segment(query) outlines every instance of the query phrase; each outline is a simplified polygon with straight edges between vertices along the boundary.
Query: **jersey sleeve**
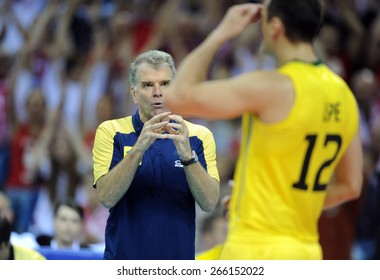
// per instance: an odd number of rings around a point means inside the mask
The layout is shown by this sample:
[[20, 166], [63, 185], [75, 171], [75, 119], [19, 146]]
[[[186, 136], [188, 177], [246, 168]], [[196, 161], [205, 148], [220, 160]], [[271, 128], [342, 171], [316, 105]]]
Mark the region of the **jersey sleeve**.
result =
[[217, 167], [216, 156], [216, 146], [215, 141], [213, 135], [211, 131], [207, 129], [203, 140], [205, 161], [206, 161], [207, 166], [207, 170], [211, 177], [215, 178], [216, 180], [220, 181], [219, 175]]
[[94, 141], [93, 152], [93, 165], [94, 179], [93, 184], [95, 188], [98, 180], [101, 176], [105, 174], [109, 171], [112, 159], [114, 143], [114, 137], [115, 135], [106, 123], [103, 123], [97, 128]]

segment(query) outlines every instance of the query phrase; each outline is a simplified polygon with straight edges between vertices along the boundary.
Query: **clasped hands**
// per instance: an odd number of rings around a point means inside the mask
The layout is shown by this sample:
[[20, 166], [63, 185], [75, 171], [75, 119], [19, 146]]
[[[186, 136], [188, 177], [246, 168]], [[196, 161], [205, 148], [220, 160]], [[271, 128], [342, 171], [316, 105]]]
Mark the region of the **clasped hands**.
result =
[[171, 114], [170, 112], [165, 112], [155, 116], [150, 120], [154, 123], [152, 126], [153, 132], [156, 133], [161, 134], [168, 133], [172, 135], [182, 135], [186, 137], [188, 137], [188, 131], [185, 123], [182, 117], [178, 115]]
[[149, 141], [149, 145], [156, 139], [172, 139], [176, 147], [179, 156], [183, 159], [187, 159], [191, 158], [192, 153], [189, 140], [189, 132], [186, 124], [182, 116], [173, 114], [170, 112], [165, 112], [157, 115], [153, 117], [148, 121], [144, 124], [144, 130], [143, 134], [148, 136]]

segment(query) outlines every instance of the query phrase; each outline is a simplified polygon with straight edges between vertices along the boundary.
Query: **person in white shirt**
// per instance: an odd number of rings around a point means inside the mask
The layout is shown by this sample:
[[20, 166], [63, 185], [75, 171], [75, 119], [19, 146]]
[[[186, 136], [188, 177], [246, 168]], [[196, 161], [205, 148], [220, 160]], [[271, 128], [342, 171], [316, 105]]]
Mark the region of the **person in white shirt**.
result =
[[83, 227], [83, 221], [84, 215], [83, 208], [75, 202], [70, 200], [64, 202], [58, 203], [54, 211], [54, 232], [53, 236], [43, 235], [37, 236], [37, 241], [40, 246], [49, 246], [53, 249], [66, 249], [78, 251], [84, 246], [81, 246], [81, 239]]

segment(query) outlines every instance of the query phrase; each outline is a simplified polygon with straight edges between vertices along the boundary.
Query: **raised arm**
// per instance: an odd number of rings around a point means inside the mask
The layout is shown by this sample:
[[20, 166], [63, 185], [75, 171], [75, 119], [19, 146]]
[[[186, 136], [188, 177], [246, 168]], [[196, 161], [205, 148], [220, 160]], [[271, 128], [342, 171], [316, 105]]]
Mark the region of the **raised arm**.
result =
[[[196, 114], [203, 117], [236, 117], [241, 108], [233, 108], [228, 97], [238, 91], [244, 90], [241, 86], [237, 90], [235, 80], [221, 80], [210, 82], [205, 82], [212, 61], [220, 47], [227, 41], [242, 33], [249, 24], [260, 19], [261, 5], [253, 4], [243, 4], [231, 7], [222, 21], [214, 31], [207, 37], [205, 41], [201, 44], [183, 60], [178, 69], [176, 77], [170, 87], [164, 98], [166, 103], [173, 112], [186, 116], [190, 116]], [[211, 111], [205, 110], [206, 108]]]

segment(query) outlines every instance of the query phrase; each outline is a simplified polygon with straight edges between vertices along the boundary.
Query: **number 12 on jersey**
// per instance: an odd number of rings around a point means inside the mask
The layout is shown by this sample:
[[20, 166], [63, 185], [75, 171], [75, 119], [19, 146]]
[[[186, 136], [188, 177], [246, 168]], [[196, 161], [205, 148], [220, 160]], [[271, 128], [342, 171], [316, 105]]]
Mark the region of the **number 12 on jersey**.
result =
[[[332, 164], [336, 158], [339, 152], [342, 143], [342, 139], [340, 135], [336, 134], [327, 134], [324, 143], [324, 147], [327, 147], [329, 145], [335, 144], [336, 146], [335, 154], [330, 158], [325, 160], [320, 166], [314, 178], [313, 191], [324, 191], [327, 186], [326, 182], [325, 184], [320, 182], [320, 178], [323, 170]], [[293, 184], [293, 187], [298, 189], [307, 190], [308, 186], [306, 183], [306, 178], [308, 174], [310, 161], [314, 150], [317, 138], [317, 134], [310, 134], [306, 135], [305, 139], [308, 143], [307, 149], [303, 163], [301, 172], [299, 180]]]

